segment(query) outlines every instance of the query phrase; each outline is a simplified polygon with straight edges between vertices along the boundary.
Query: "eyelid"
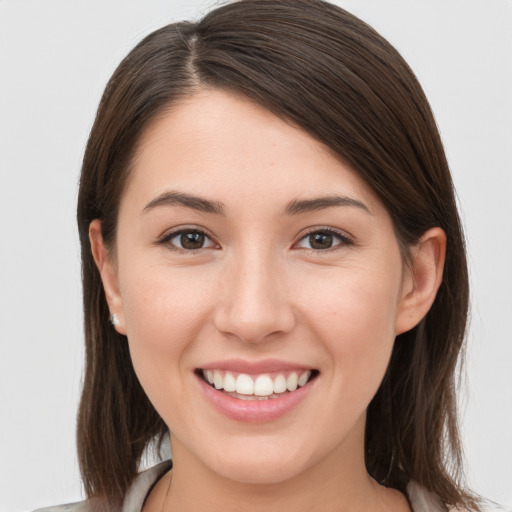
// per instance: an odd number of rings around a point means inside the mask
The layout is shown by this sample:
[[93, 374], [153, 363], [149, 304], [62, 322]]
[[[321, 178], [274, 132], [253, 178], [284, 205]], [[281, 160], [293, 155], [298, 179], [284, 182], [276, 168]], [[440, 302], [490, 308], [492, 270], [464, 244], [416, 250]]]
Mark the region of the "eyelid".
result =
[[216, 246], [219, 247], [218, 243], [212, 235], [206, 229], [196, 225], [185, 225], [172, 228], [166, 231], [158, 237], [156, 244], [166, 246], [168, 250], [175, 252], [186, 254], [197, 254], [203, 251], [203, 250], [215, 248], [211, 246], [207, 247], [203, 247], [195, 250], [182, 248], [170, 243], [171, 240], [182, 233], [191, 232], [195, 232], [203, 234], [208, 239]]
[[352, 237], [345, 232], [341, 230], [330, 227], [324, 226], [319, 226], [317, 227], [309, 228], [306, 232], [299, 235], [299, 240], [294, 244], [294, 248], [301, 242], [308, 237], [315, 233], [327, 233], [331, 234], [341, 240], [341, 242], [329, 248], [325, 249], [301, 248], [298, 249], [303, 249], [315, 252], [316, 253], [327, 253], [331, 251], [334, 251], [342, 247], [350, 246], [355, 244]]
[[[344, 231], [334, 228], [326, 226], [316, 226], [307, 229], [306, 231], [298, 235], [298, 241], [293, 244], [292, 248], [305, 249], [317, 253], [327, 253], [346, 246], [355, 245], [352, 237]], [[202, 234], [212, 242], [218, 248], [220, 247], [214, 236], [205, 228], [195, 225], [184, 225], [175, 227], [168, 230], [157, 238], [156, 245], [165, 245], [170, 250], [187, 254], [196, 254], [202, 252], [203, 250], [215, 248], [211, 246], [197, 249], [185, 249], [169, 243], [173, 238], [185, 232], [197, 232]], [[298, 243], [315, 233], [328, 233], [338, 238], [341, 242], [329, 248], [325, 249], [303, 248], [297, 247]]]

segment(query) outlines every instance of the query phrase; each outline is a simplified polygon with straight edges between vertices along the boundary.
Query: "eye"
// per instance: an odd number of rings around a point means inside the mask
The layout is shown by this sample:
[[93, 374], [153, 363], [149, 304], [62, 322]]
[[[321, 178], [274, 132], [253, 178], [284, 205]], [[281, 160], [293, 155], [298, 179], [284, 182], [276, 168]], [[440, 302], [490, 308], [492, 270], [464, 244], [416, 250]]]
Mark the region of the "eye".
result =
[[336, 231], [328, 229], [323, 229], [315, 231], [309, 233], [302, 238], [297, 245], [297, 247], [319, 251], [332, 249], [340, 245], [348, 245], [352, 244], [351, 240], [342, 234]]
[[176, 249], [184, 251], [195, 251], [206, 248], [215, 247], [216, 245], [203, 231], [196, 229], [180, 229], [182, 230], [172, 232], [165, 237], [162, 242], [170, 245], [172, 249]]

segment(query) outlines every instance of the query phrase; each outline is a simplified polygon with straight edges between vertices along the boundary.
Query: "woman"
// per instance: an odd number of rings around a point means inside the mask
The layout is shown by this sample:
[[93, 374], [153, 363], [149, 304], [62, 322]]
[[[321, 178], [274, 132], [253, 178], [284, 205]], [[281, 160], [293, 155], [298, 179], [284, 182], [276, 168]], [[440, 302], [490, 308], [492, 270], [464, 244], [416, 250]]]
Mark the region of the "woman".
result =
[[[464, 338], [468, 300], [468, 283], [463, 240], [449, 171], [435, 123], [420, 85], [396, 50], [364, 23], [337, 7], [315, 0], [246, 0], [215, 9], [197, 24], [181, 23], [164, 27], [144, 39], [122, 62], [106, 88], [86, 150], [79, 193], [78, 219], [82, 250], [87, 363], [78, 424], [79, 457], [88, 501], [66, 509], [169, 511], [174, 510], [356, 510], [433, 511], [455, 506], [478, 511], [478, 500], [460, 484], [461, 459], [456, 417], [454, 371]], [[137, 476], [140, 457], [151, 442], [161, 442], [169, 430], [173, 459]]]

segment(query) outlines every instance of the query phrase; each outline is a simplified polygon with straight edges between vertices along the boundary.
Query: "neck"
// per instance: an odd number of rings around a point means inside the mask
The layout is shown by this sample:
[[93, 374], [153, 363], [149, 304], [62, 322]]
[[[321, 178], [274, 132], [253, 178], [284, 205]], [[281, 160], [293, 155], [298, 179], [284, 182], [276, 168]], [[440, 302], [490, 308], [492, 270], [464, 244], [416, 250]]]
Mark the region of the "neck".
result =
[[[364, 462], [364, 438], [352, 440], [339, 446], [320, 461], [284, 481], [258, 484], [235, 481], [213, 471], [175, 438], [172, 442], [173, 461], [172, 482], [166, 499], [163, 492], [168, 490], [164, 482], [160, 485], [162, 497], [158, 502], [163, 503], [162, 512], [189, 512], [201, 510], [212, 512], [239, 512], [242, 502], [244, 512], [281, 512], [291, 510], [295, 512], [330, 511], [343, 512], [395, 510], [396, 511], [409, 510], [403, 497], [399, 493], [382, 488], [367, 474]], [[357, 435], [361, 436], [362, 429]]]

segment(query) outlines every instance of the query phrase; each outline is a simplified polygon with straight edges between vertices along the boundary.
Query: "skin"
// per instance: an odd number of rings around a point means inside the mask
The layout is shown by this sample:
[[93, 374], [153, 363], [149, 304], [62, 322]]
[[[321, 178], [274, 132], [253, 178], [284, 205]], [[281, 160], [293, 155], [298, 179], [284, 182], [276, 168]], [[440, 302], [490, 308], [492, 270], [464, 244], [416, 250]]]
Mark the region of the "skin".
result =
[[[174, 468], [168, 495], [169, 475], [161, 479], [148, 498], [143, 511], [239, 510], [242, 501], [246, 511], [307, 511], [410, 510], [404, 495], [380, 486], [368, 476], [364, 462], [365, 412], [385, 373], [396, 335], [414, 327], [429, 310], [441, 281], [446, 237], [440, 228], [431, 228], [411, 250], [412, 268], [405, 267], [388, 211], [360, 177], [322, 144], [249, 100], [214, 90], [203, 90], [173, 106], [150, 125], [141, 138], [129, 180], [121, 200], [115, 251], [108, 252], [102, 242], [99, 220], [90, 226], [92, 250], [103, 281], [109, 307], [121, 320], [117, 330], [127, 336], [135, 371], [151, 401], [170, 429]], [[304, 400], [283, 418], [260, 424], [235, 421], [217, 412], [202, 394], [194, 371], [209, 363], [235, 357], [254, 362], [271, 357], [316, 368], [320, 372]], [[224, 215], [168, 204], [146, 208], [154, 199], [171, 190], [223, 203]], [[283, 212], [291, 201], [336, 195], [358, 201], [360, 205], [337, 205], [291, 215]], [[203, 231], [209, 236], [201, 250], [175, 250], [181, 237], [164, 236], [183, 228]], [[337, 231], [327, 248], [311, 249], [310, 233], [329, 229]]]

